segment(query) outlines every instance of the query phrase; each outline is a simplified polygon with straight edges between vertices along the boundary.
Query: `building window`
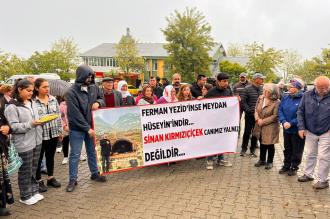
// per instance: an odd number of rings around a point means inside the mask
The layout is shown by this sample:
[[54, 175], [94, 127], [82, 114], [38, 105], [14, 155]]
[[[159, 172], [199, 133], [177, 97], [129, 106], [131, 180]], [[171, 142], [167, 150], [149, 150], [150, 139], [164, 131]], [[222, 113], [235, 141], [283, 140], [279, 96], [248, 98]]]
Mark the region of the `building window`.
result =
[[153, 59], [152, 62], [152, 69], [153, 71], [157, 71], [158, 69], [158, 64], [156, 59]]

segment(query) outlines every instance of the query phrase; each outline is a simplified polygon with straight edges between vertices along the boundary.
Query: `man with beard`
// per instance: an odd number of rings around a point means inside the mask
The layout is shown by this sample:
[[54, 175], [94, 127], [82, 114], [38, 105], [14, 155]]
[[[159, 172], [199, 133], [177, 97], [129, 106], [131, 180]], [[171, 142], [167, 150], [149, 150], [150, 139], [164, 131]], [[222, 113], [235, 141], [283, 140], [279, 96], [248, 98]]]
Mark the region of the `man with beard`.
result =
[[181, 86], [181, 75], [179, 73], [175, 73], [174, 75], [173, 73], [172, 80], [172, 86], [175, 88], [176, 92], [177, 95]]
[[69, 137], [70, 141], [69, 174], [69, 183], [66, 189], [67, 192], [73, 192], [77, 183], [78, 167], [83, 141], [85, 142], [86, 151], [88, 159], [88, 163], [91, 174], [91, 180], [99, 182], [105, 182], [106, 180], [105, 176], [100, 176], [98, 170], [94, 145], [95, 132], [92, 128], [92, 110], [95, 110], [105, 105], [101, 93], [94, 80], [95, 76], [94, 72], [88, 65], [80, 65], [76, 71], [76, 78], [75, 82], [69, 90], [67, 94], [67, 112], [70, 131]]
[[191, 89], [192, 96], [195, 98], [202, 96], [203, 96], [202, 93], [202, 89], [205, 84], [206, 84], [207, 80], [206, 76], [202, 74], [199, 74], [197, 77], [197, 81], [192, 84]]

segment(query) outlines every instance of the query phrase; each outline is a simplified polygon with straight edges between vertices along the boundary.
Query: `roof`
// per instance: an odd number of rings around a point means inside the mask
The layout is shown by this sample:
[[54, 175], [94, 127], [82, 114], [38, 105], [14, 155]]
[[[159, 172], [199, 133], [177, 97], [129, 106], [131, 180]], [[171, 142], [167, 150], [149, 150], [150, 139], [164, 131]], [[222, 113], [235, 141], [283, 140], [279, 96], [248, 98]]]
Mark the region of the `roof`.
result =
[[233, 63], [237, 63], [241, 65], [242, 66], [246, 66], [247, 62], [248, 64], [249, 58], [247, 57], [241, 57], [225, 56], [227, 57], [223, 57], [222, 56], [221, 61], [228, 61]]
[[[139, 43], [137, 44], [138, 50], [140, 55], [144, 57], [168, 57], [168, 53], [167, 52], [164, 48], [165, 43]], [[82, 57], [114, 57], [115, 55], [115, 47], [116, 43], [103, 43], [85, 52], [80, 55]], [[220, 43], [216, 43], [214, 47], [210, 50], [209, 54], [211, 57], [214, 55], [221, 45]]]

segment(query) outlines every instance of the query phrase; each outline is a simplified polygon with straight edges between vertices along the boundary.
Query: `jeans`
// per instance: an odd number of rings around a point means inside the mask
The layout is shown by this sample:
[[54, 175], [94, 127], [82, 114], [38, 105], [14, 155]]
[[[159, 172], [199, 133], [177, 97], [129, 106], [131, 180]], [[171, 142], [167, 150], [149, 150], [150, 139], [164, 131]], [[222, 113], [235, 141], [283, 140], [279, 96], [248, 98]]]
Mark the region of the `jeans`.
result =
[[315, 135], [311, 132], [305, 131], [306, 133], [306, 137], [305, 146], [307, 150], [306, 155], [305, 175], [310, 176], [308, 177], [313, 177], [314, 169], [318, 160], [319, 165], [317, 175], [318, 180], [321, 182], [326, 182], [327, 180], [330, 168], [330, 131], [319, 136]]
[[88, 132], [78, 131], [74, 130], [70, 130], [69, 136], [70, 144], [69, 166], [69, 180], [72, 181], [77, 181], [78, 167], [82, 148], [83, 140], [85, 143], [86, 153], [87, 155], [89, 168], [92, 175], [97, 175], [98, 173], [98, 169], [97, 165], [96, 154], [94, 146], [94, 140], [89, 136]]

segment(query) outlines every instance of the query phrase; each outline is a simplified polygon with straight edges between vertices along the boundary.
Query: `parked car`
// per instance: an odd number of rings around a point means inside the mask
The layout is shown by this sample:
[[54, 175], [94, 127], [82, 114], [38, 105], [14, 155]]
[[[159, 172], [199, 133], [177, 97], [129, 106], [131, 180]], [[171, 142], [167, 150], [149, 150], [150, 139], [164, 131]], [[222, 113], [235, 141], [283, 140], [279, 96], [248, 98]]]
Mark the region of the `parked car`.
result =
[[137, 96], [139, 92], [139, 89], [132, 85], [128, 85], [128, 91], [132, 94], [130, 95]]
[[20, 78], [22, 78], [22, 79], [26, 77], [34, 77], [35, 79], [39, 78], [43, 78], [48, 80], [53, 79], [61, 79], [60, 76], [55, 73], [43, 73], [36, 75], [26, 74], [14, 75], [9, 78], [5, 81], [5, 84], [9, 84], [14, 85], [16, 80]]

